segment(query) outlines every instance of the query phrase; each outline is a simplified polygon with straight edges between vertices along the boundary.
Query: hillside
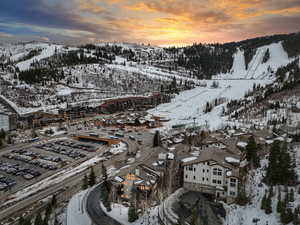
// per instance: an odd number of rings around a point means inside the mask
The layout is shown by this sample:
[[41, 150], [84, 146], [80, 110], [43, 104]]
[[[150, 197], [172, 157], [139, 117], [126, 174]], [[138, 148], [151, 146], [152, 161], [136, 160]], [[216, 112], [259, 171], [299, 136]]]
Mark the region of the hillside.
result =
[[[204, 45], [196, 44], [183, 48], [164, 48], [133, 44], [119, 43], [108, 43], [90, 44], [78, 47], [36, 42], [17, 44], [11, 44], [3, 45], [0, 49], [1, 96], [11, 102], [20, 114], [42, 110], [56, 111], [72, 103], [79, 105], [87, 103], [93, 106], [98, 104], [104, 99], [127, 95], [139, 95], [144, 96], [154, 92], [172, 93], [197, 87], [189, 92], [180, 94], [174, 100], [176, 106], [160, 106], [153, 114], [168, 116], [173, 113], [174, 121], [169, 125], [194, 122], [193, 117], [201, 117], [201, 125], [210, 118], [209, 114], [203, 117], [202, 113], [208, 103], [219, 100], [218, 107], [210, 112], [218, 115], [227, 101], [240, 99], [256, 85], [265, 85], [273, 82], [280, 78], [283, 83], [281, 68], [295, 61], [300, 54], [297, 47], [300, 42], [300, 38], [299, 34], [279, 35], [252, 39], [234, 43]], [[182, 114], [183, 108], [190, 104], [192, 106], [191, 110]], [[218, 87], [211, 88], [212, 84], [211, 79], [218, 80]]]

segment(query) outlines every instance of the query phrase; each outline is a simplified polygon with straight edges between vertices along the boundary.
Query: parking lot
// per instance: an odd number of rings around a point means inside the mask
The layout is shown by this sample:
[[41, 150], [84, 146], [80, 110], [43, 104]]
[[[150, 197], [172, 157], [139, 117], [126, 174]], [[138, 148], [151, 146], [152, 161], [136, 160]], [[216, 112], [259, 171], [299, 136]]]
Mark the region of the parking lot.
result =
[[74, 164], [79, 163], [98, 153], [97, 150], [101, 151], [101, 150], [106, 148], [100, 144], [80, 142], [72, 139], [62, 139], [58, 140], [55, 140], [42, 143], [33, 144], [25, 148], [14, 149], [1, 155], [0, 160], [0, 191], [9, 191], [13, 192], [23, 188], [44, 178], [51, 175], [60, 170]]

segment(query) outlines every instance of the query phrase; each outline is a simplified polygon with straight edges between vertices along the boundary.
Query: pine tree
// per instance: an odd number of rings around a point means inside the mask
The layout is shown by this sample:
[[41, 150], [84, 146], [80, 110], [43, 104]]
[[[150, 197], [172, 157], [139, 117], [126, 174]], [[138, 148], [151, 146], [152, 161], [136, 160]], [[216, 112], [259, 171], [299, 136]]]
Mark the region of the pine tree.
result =
[[246, 147], [246, 158], [249, 163], [255, 167], [253, 168], [258, 168], [260, 165], [259, 159], [257, 153], [257, 146], [255, 140], [253, 136], [251, 136], [248, 141], [248, 143]]
[[268, 184], [273, 185], [281, 185], [294, 184], [297, 178], [296, 174], [294, 170], [290, 155], [289, 154], [286, 144], [282, 145], [280, 141], [275, 141], [272, 146], [270, 150], [269, 162], [267, 170], [266, 178], [265, 179]]
[[48, 223], [50, 218], [51, 212], [52, 214], [52, 209], [51, 204], [47, 204], [47, 205], [44, 218], [43, 223], [43, 225], [48, 225]]
[[294, 196], [294, 192], [293, 188], [292, 188], [289, 194], [289, 202], [294, 202], [295, 200]]
[[20, 216], [19, 218], [18, 225], [24, 225], [25, 220], [24, 220], [23, 216]]
[[153, 147], [157, 147], [160, 146], [160, 136], [159, 131], [156, 131], [153, 139]]
[[43, 221], [40, 213], [39, 212], [35, 218], [34, 225], [43, 225]]
[[135, 205], [131, 203], [129, 208], [128, 211], [128, 222], [132, 223], [133, 222], [137, 220], [138, 218], [138, 214], [137, 216], [136, 210], [134, 206]]
[[277, 213], [281, 213], [283, 209], [283, 205], [282, 201], [278, 201], [277, 203], [276, 210]]
[[300, 220], [299, 215], [300, 211], [299, 213], [299, 208], [298, 207], [294, 210], [293, 217], [293, 225], [300, 225]]
[[266, 200], [266, 204], [265, 213], [267, 214], [271, 214], [272, 212], [272, 203], [271, 190]]
[[0, 133], [0, 139], [4, 139], [6, 136], [6, 134], [3, 128], [1, 128]]
[[261, 209], [263, 210], [267, 209], [266, 208], [267, 194], [265, 193], [262, 199], [261, 205]]
[[85, 190], [87, 189], [89, 185], [88, 180], [88, 178], [86, 174], [85, 173], [83, 180], [82, 189]]
[[104, 206], [107, 210], [108, 212], [111, 211], [111, 203], [109, 197], [109, 193], [107, 189], [106, 185], [102, 184], [100, 188], [101, 188], [100, 190], [101, 196], [101, 200]]
[[91, 167], [91, 168], [88, 181], [90, 187], [94, 186], [96, 183], [96, 178], [93, 167]]
[[56, 195], [53, 195], [52, 197], [51, 204], [52, 208], [56, 208], [57, 206], [57, 202]]
[[198, 214], [198, 206], [197, 206], [193, 208], [192, 213], [192, 219], [190, 225], [197, 225], [198, 217], [199, 217]]
[[107, 175], [107, 170], [104, 164], [102, 163], [101, 169], [102, 177], [103, 181], [107, 181], [108, 176]]

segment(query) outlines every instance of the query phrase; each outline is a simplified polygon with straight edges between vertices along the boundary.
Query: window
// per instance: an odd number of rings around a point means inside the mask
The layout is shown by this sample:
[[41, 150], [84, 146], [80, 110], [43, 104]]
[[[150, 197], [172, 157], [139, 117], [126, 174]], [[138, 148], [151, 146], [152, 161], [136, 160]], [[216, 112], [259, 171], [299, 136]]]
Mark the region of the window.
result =
[[205, 170], [203, 168], [203, 173], [205, 173]]
[[207, 174], [209, 172], [208, 168], [207, 170]]
[[217, 168], [214, 168], [213, 171], [213, 175], [217, 175]]
[[196, 178], [194, 175], [193, 177], [194, 181]]
[[235, 192], [232, 192], [231, 190], [230, 194], [231, 196], [235, 196]]
[[222, 176], [222, 169], [218, 169], [218, 175], [221, 176]]
[[205, 179], [208, 181], [208, 178]]
[[193, 169], [195, 173], [196, 169], [196, 168], [194, 167]]
[[236, 187], [236, 179], [234, 178], [230, 178], [230, 187]]
[[217, 180], [217, 183], [220, 184], [222, 183], [221, 180]]
[[214, 179], [213, 178], [212, 183], [216, 184], [216, 180]]
[[188, 175], [186, 175], [185, 178], [188, 178]]
[[202, 177], [202, 181], [205, 181], [205, 179], [206, 178]]
[[192, 171], [193, 169], [193, 165], [190, 165], [189, 167], [189, 171]]

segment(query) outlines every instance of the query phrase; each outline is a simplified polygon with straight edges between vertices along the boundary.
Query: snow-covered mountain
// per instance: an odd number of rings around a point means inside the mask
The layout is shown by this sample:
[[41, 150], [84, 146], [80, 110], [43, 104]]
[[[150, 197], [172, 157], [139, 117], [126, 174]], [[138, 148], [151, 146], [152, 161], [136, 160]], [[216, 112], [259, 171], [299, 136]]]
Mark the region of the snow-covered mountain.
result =
[[[172, 82], [176, 81], [178, 90], [190, 89], [196, 85], [195, 89], [185, 92], [175, 98], [173, 104], [159, 106], [153, 114], [175, 117], [170, 125], [192, 122], [195, 116], [200, 124], [207, 123], [210, 114], [204, 115], [207, 103], [218, 100], [217, 112], [213, 110], [209, 113], [220, 114], [225, 103], [233, 99], [240, 99], [255, 85], [265, 85], [277, 81], [279, 74], [277, 69], [285, 67], [299, 58], [300, 51], [297, 47], [300, 43], [299, 34], [290, 34], [252, 39], [234, 43], [203, 45], [195, 45], [182, 48], [163, 48], [144, 45], [121, 43], [100, 43], [74, 47], [48, 43], [35, 42], [18, 44], [8, 44], [0, 46], [0, 75], [1, 95], [15, 106], [22, 113], [40, 110], [55, 110], [66, 107], [67, 103], [89, 103], [93, 105], [103, 99], [127, 95], [147, 95], [153, 92], [160, 92], [169, 93], [174, 92]], [[211, 79], [218, 80], [216, 88]]]

